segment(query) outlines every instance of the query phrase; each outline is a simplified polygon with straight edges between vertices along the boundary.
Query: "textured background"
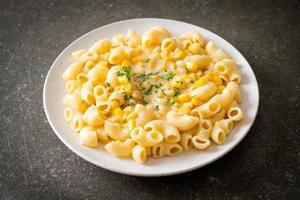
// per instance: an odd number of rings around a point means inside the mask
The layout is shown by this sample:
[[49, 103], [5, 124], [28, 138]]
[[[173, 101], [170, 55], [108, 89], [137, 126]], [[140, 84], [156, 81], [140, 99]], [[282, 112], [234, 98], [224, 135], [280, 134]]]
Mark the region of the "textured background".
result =
[[[300, 74], [299, 48], [300, 44], [300, 1], [288, 1], [289, 3], [273, 1], [147, 1], [10, 1], [0, 0], [0, 158], [0, 199], [115, 199], [269, 199], [295, 199], [300, 196], [299, 175], [300, 155], [299, 150], [300, 118], [299, 114]], [[121, 175], [104, 170], [85, 161], [74, 154], [56, 137], [47, 122], [42, 103], [42, 94], [44, 79], [53, 61], [66, 46], [83, 34], [100, 26], [113, 22], [138, 17], [158, 17], [180, 20], [198, 25], [219, 34], [241, 51], [253, 68], [258, 80], [260, 91], [260, 106], [257, 118], [248, 136], [232, 151], [221, 159], [199, 170], [176, 176], [157, 178], [143, 178]]]

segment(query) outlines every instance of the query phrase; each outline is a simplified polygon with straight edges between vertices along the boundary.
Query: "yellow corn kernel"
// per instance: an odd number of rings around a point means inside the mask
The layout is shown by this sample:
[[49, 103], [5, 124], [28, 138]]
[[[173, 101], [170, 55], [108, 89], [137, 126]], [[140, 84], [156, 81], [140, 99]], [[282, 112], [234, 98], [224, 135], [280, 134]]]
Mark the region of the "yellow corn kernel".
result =
[[125, 92], [129, 95], [133, 94], [132, 93], [132, 90], [131, 85], [127, 85], [125, 88]]
[[134, 119], [129, 120], [126, 124], [126, 126], [130, 131], [133, 130], [136, 126], [136, 120]]
[[158, 99], [159, 98], [163, 98], [165, 96], [163, 92], [160, 90], [159, 90], [157, 94]]
[[118, 107], [114, 109], [113, 112], [114, 117], [115, 116], [122, 117], [123, 113], [123, 112], [120, 107]]
[[198, 67], [196, 63], [189, 61], [187, 62], [186, 63], [186, 67], [188, 71], [192, 72], [196, 72], [198, 69]]
[[179, 113], [184, 114], [190, 114], [191, 110], [191, 108], [187, 106], [181, 106], [178, 111]]
[[116, 108], [120, 107], [120, 105], [118, 101], [114, 100], [112, 101], [111, 101], [110, 105], [112, 110]]
[[132, 106], [128, 106], [124, 108], [123, 111], [124, 113], [128, 114], [132, 112], [133, 112], [133, 107]]
[[218, 87], [218, 93], [222, 93], [222, 92], [225, 88], [225, 86], [221, 85], [219, 86]]
[[188, 47], [188, 50], [193, 54], [198, 54], [203, 50], [200, 44], [198, 43], [194, 43], [192, 44]]
[[126, 59], [122, 61], [121, 66], [125, 67], [129, 67], [133, 65], [132, 64], [129, 60]]
[[189, 76], [193, 82], [194, 81], [195, 81], [197, 76], [196, 73], [190, 73]]
[[150, 59], [148, 63], [148, 66], [151, 68], [153, 68], [155, 64], [155, 63], [154, 59]]
[[163, 70], [167, 70], [167, 69], [166, 65], [163, 65], [159, 67], [161, 68], [159, 69]]
[[177, 60], [183, 59], [185, 57], [185, 53], [181, 50], [177, 52], [173, 55], [173, 57], [176, 61]]
[[204, 76], [202, 77], [197, 81], [196, 82], [192, 87], [192, 89], [198, 88], [199, 87], [207, 83], [209, 80], [207, 76]]
[[222, 81], [220, 77], [218, 75], [214, 75], [212, 78], [212, 80], [217, 86], [221, 86], [222, 85]]
[[212, 73], [208, 72], [205, 76], [208, 76], [206, 77], [210, 80], [212, 80], [213, 76]]
[[160, 79], [159, 75], [153, 75], [152, 78], [153, 80], [158, 81]]
[[128, 80], [126, 76], [119, 76], [118, 79], [119, 84], [127, 84], [128, 82]]
[[138, 56], [136, 56], [132, 58], [132, 62], [136, 64], [136, 63], [143, 62], [142, 58]]
[[195, 96], [196, 97], [192, 97], [191, 102], [194, 106], [199, 106], [204, 103], [199, 99], [199, 98]]
[[173, 86], [180, 89], [184, 89], [187, 85], [186, 86], [186, 82], [181, 79], [173, 81]]
[[191, 97], [190, 96], [189, 94], [182, 94], [178, 96], [178, 100], [181, 104], [182, 103], [189, 101]]

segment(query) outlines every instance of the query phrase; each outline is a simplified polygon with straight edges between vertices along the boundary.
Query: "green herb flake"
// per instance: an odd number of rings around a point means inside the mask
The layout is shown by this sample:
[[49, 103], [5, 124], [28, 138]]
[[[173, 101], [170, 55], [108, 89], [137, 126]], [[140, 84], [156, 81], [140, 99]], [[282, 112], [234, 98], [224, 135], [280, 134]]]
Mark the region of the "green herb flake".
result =
[[154, 84], [154, 86], [157, 90], [158, 89], [162, 87], [162, 84], [160, 83], [156, 83], [158, 84]]
[[128, 102], [130, 99], [133, 99], [133, 96], [131, 95], [129, 95], [126, 93], [125, 92], [123, 97], [124, 101]]
[[146, 73], [148, 72], [143, 72], [141, 73], [136, 75], [136, 79], [138, 79], [138, 81], [144, 82], [148, 80], [154, 75], [158, 74], [160, 72], [151, 73], [153, 72]]
[[174, 79], [172, 78], [176, 75], [175, 74], [174, 72], [168, 72], [166, 73], [158, 76], [160, 77], [160, 78], [168, 81], [172, 79]]
[[152, 88], [153, 90], [154, 85], [149, 85], [151, 86], [147, 89], [143, 88], [142, 91], [143, 94], [146, 95], [150, 95], [152, 92]]
[[155, 107], [156, 111], [159, 111], [160, 110], [159, 105], [156, 105]]
[[176, 80], [176, 83], [178, 83], [182, 85], [183, 83], [183, 81], [182, 80], [178, 81], [180, 80]]
[[145, 105], [149, 103], [145, 100], [145, 97], [142, 97], [141, 102], [144, 106]]
[[107, 82], [106, 83], [106, 87], [110, 87], [111, 85], [111, 83]]
[[176, 97], [180, 95], [181, 93], [180, 89], [179, 89], [175, 87], [173, 90], [174, 90], [174, 97]]
[[175, 104], [176, 99], [177, 98], [173, 97], [169, 99], [168, 102], [169, 105]]
[[129, 82], [131, 79], [131, 71], [129, 67], [123, 67], [123, 69], [122, 70], [117, 72], [117, 75], [120, 76], [125, 76], [128, 80]]

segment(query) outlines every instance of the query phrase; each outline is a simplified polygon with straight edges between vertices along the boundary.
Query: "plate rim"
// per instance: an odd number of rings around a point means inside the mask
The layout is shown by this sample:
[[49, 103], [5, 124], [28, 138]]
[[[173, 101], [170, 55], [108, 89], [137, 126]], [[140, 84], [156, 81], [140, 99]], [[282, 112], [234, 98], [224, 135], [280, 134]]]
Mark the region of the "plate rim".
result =
[[[83, 159], [94, 165], [110, 171], [126, 175], [134, 176], [147, 177], [156, 177], [167, 176], [185, 173], [191, 171], [201, 168], [210, 164], [221, 158], [227, 154], [239, 144], [248, 134], [256, 120], [257, 114], [259, 109], [260, 99], [259, 86], [254, 72], [250, 64], [239, 50], [221, 36], [207, 29], [194, 24], [182, 21], [164, 18], [132, 18], [127, 20], [116, 21], [94, 29], [82, 35], [72, 42], [66, 46], [56, 58], [49, 69], [45, 78], [43, 89], [43, 105], [47, 120], [55, 134], [69, 149]], [[144, 20], [159, 20], [168, 21], [174, 23], [180, 23], [197, 27], [205, 30], [211, 34], [218, 37], [224, 41], [228, 45], [239, 53], [243, 60], [248, 64], [250, 69], [254, 75], [255, 85], [257, 89], [257, 106], [255, 109], [254, 117], [250, 124], [247, 128], [244, 135], [237, 141], [234, 142], [228, 149], [224, 150], [218, 155], [212, 159], [202, 164], [197, 165], [183, 169], [160, 173], [158, 172], [150, 174], [145, 174], [137, 172], [138, 173], [131, 172], [125, 171], [127, 170], [111, 168], [106, 165], [94, 162], [93, 159], [91, 159], [82, 154], [81, 152], [76, 150], [72, 145], [62, 138], [62, 137], [58, 132], [54, 125], [50, 119], [48, 108], [46, 93], [49, 81], [49, 77], [55, 65], [59, 59], [69, 47], [78, 41], [90, 34], [102, 28], [132, 21], [142, 21]]]

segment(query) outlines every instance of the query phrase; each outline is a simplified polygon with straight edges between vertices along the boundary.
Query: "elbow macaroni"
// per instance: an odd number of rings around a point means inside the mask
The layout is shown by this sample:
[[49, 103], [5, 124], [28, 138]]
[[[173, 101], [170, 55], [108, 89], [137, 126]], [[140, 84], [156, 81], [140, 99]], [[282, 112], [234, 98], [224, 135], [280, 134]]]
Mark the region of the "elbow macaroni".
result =
[[243, 119], [243, 113], [239, 105], [243, 101], [239, 86], [242, 80], [237, 64], [221, 49], [212, 41], [205, 41], [204, 37], [198, 32], [187, 32], [178, 37], [173, 36], [165, 27], [154, 26], [142, 35], [130, 29], [126, 35], [115, 35], [112, 40], [106, 39], [100, 40], [87, 50], [83, 49], [73, 52], [72, 56], [75, 62], [68, 66], [62, 75], [66, 83], [65, 88], [67, 93], [63, 99], [64, 109], [64, 118], [79, 135], [80, 144], [93, 148], [104, 142], [106, 150], [115, 157], [131, 157], [139, 164], [145, 163], [148, 157], [160, 158], [164, 156], [174, 156], [193, 149], [204, 150], [210, 146], [212, 142], [219, 144], [223, 144], [236, 123]]
[[170, 111], [167, 115], [167, 121], [171, 124], [175, 126], [179, 131], [186, 131], [191, 129], [196, 125], [199, 123], [199, 118], [193, 116], [180, 114], [175, 112]]
[[135, 161], [141, 164], [142, 164], [146, 161], [147, 155], [146, 149], [145, 147], [140, 145], [136, 145], [132, 150], [132, 156]]
[[86, 126], [87, 127], [83, 127], [80, 131], [79, 136], [80, 134], [80, 144], [90, 147], [96, 147], [98, 146], [98, 142], [97, 135], [96, 131], [94, 127]]
[[164, 137], [165, 141], [172, 143], [174, 143], [179, 142], [180, 138], [180, 134], [177, 128], [168, 122], [163, 120], [152, 120], [144, 126], [145, 130], [148, 131], [154, 130], [161, 133]]
[[142, 127], [136, 127], [136, 128], [132, 130], [130, 134], [132, 139], [137, 143], [146, 147], [149, 147], [154, 146], [158, 144], [163, 141], [163, 137], [164, 137], [162, 133], [158, 131], [154, 130], [149, 131], [145, 131]]

